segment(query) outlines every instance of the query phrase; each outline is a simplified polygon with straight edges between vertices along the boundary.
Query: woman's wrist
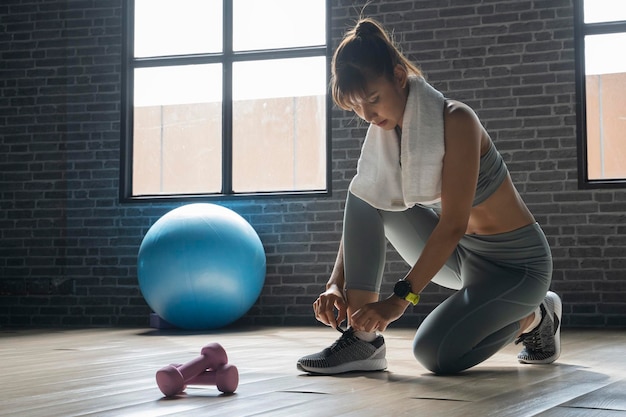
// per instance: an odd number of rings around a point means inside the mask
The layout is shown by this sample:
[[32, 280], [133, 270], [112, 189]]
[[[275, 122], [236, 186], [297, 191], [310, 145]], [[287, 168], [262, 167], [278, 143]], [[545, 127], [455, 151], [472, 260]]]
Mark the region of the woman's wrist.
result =
[[328, 283], [326, 286], [326, 291], [335, 291], [339, 293], [343, 293], [343, 288], [338, 285], [339, 284], [333, 283]]
[[343, 277], [341, 277], [331, 276], [331, 277], [328, 282], [327, 281], [326, 288], [327, 290], [333, 287], [335, 287], [341, 291], [343, 291], [343, 287], [344, 283]]
[[387, 298], [388, 302], [392, 303], [392, 304], [402, 308], [404, 312], [411, 303], [408, 301], [395, 295], [396, 294], [393, 294]]

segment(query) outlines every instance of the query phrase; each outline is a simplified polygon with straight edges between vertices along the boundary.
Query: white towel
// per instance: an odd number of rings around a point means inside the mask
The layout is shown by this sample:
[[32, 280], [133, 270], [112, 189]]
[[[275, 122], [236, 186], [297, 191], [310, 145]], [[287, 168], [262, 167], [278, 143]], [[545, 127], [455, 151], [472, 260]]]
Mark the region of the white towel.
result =
[[358, 163], [357, 172], [350, 185], [349, 189], [352, 193], [379, 209], [393, 211], [403, 211], [418, 203], [431, 204], [440, 201], [443, 158], [445, 152], [443, 115], [445, 97], [430, 85], [421, 77], [413, 77], [409, 77], [409, 93], [403, 117], [401, 141], [395, 130], [385, 130], [373, 124], [369, 126]]

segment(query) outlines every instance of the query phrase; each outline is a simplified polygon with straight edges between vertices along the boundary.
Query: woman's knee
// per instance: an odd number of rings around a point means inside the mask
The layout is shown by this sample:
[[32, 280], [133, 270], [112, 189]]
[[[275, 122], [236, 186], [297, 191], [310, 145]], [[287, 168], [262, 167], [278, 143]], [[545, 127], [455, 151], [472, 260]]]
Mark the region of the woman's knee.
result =
[[448, 335], [449, 326], [437, 326], [433, 328], [422, 326], [417, 332], [413, 342], [413, 352], [414, 356], [420, 364], [430, 371], [438, 375], [455, 374], [462, 371], [467, 368], [458, 359], [456, 349], [451, 345], [452, 339]]
[[422, 346], [414, 345], [414, 355], [418, 362], [425, 368], [431, 372], [438, 375], [449, 375], [456, 374], [466, 369], [468, 367], [460, 366], [454, 361], [449, 361], [444, 357], [440, 357], [436, 348], [429, 346]]
[[413, 343], [413, 352], [414, 356], [420, 364], [430, 371], [437, 374], [440, 373], [441, 369], [439, 361], [439, 357], [441, 344], [440, 336], [431, 332], [419, 331], [423, 329], [419, 329], [415, 337]]

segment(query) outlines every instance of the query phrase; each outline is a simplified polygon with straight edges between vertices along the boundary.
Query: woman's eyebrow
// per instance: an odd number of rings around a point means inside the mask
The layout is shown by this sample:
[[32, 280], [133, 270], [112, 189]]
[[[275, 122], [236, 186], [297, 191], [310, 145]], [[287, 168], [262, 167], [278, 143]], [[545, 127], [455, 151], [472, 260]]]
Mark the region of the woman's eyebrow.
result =
[[368, 94], [366, 92], [365, 100], [370, 100], [375, 97], [374, 96], [378, 95], [378, 91], [376, 89]]

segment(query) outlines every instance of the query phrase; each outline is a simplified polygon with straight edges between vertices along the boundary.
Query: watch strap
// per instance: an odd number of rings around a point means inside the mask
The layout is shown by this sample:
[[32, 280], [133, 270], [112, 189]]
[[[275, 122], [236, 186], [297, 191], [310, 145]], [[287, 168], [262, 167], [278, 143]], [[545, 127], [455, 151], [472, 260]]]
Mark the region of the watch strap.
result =
[[420, 295], [412, 292], [409, 292], [404, 299], [414, 305], [417, 305], [420, 299]]

